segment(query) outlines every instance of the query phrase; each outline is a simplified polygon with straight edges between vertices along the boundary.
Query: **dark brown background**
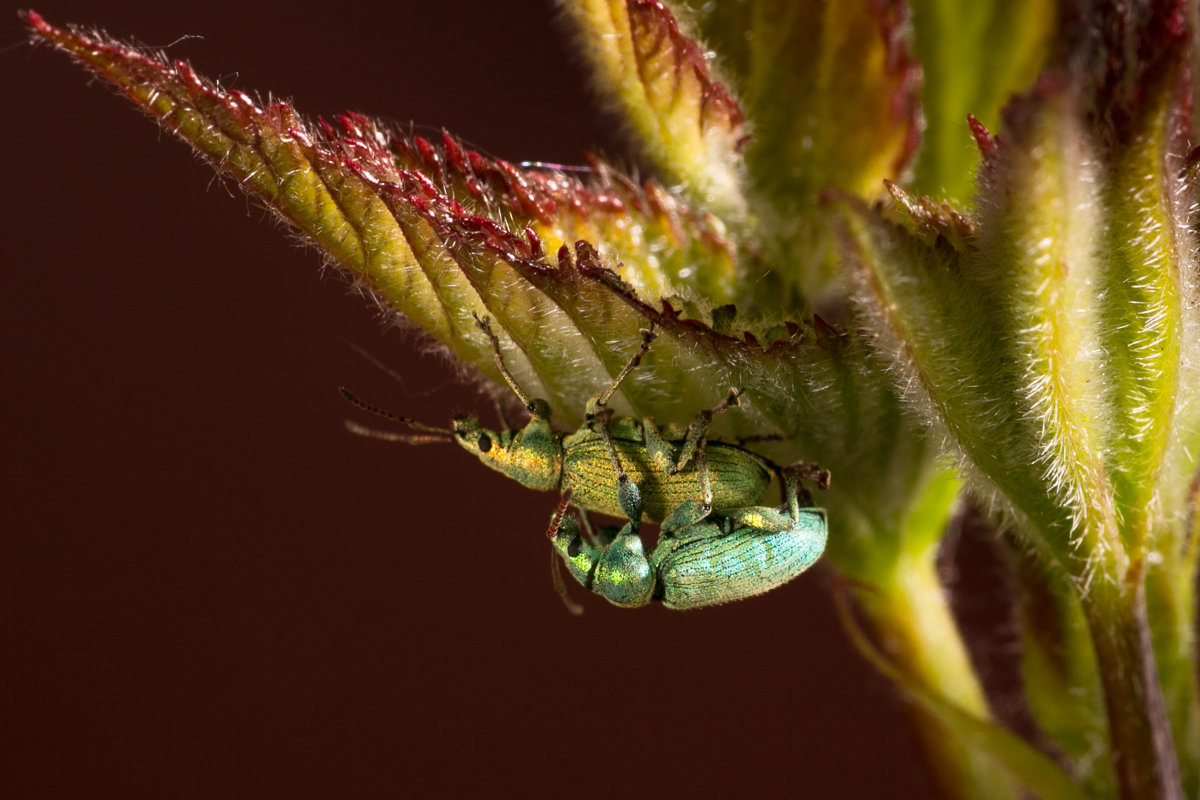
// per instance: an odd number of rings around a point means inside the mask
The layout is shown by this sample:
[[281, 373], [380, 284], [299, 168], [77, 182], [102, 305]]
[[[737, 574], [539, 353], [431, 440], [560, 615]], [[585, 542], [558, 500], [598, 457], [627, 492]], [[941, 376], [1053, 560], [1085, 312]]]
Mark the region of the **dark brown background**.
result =
[[[4, 167], [2, 392], [6, 464], [0, 561], [0, 792], [7, 796], [359, 796], [403, 789], [435, 794], [544, 791], [582, 796], [709, 795], [839, 797], [924, 796], [929, 789], [894, 692], [850, 651], [830, 611], [828, 574], [811, 574], [761, 599], [696, 613], [618, 610], [577, 590], [588, 611], [580, 620], [568, 616], [551, 589], [543, 530], [556, 498], [524, 490], [451, 448], [410, 449], [351, 437], [341, 424], [352, 412], [335, 393], [341, 383], [391, 408], [438, 424], [458, 409], [490, 414], [488, 405], [415, 337], [381, 330], [373, 311], [256, 209], [134, 109], [50, 49], [21, 46], [21, 24], [10, 15], [0, 45]], [[231, 87], [275, 92], [312, 115], [350, 109], [450, 129], [497, 156], [574, 163], [586, 146], [619, 153], [622, 144], [593, 102], [547, 2], [331, 3], [297, 12], [291, 3], [206, 2], [189, 9], [44, 1], [37, 9], [52, 22], [93, 24], [158, 47], [201, 33], [168, 49]], [[364, 347], [403, 376], [398, 383], [357, 355], [345, 342]]]

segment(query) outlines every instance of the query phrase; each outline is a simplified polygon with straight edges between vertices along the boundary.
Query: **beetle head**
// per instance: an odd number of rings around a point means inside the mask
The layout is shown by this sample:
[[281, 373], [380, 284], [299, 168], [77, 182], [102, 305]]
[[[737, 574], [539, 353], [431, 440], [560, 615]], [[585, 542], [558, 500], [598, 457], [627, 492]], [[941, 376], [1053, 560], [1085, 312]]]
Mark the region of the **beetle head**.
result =
[[458, 416], [453, 421], [452, 429], [455, 441], [485, 464], [530, 488], [542, 491], [558, 488], [561, 472], [561, 444], [544, 417], [534, 416], [526, 427], [518, 431], [507, 430], [496, 432], [483, 428], [476, 417]]

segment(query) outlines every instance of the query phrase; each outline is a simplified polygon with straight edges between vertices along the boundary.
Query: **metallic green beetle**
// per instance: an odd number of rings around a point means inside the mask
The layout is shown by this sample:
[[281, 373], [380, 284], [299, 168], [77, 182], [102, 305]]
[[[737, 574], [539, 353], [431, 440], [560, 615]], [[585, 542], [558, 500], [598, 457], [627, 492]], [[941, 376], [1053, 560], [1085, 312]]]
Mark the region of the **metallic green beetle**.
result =
[[591, 543], [581, 538], [579, 524], [573, 516], [565, 516], [566, 503], [561, 503], [548, 532], [554, 548], [577, 582], [619, 607], [641, 607], [656, 599], [671, 609], [691, 609], [742, 599], [771, 590], [793, 579], [817, 561], [826, 546], [827, 532], [825, 510], [811, 507], [807, 492], [798, 493], [798, 472], [786, 470], [787, 496], [784, 509], [761, 508], [762, 519], [754, 526], [713, 514], [699, 523], [685, 523], [690, 514], [684, 507], [663, 522], [658, 545], [648, 558], [631, 522], [614, 535], [615, 527], [602, 530], [598, 541]]
[[497, 368], [530, 415], [529, 422], [520, 430], [489, 431], [473, 416], [456, 416], [450, 430], [433, 427], [365, 404], [343, 388], [341, 393], [353, 404], [414, 429], [414, 434], [379, 432], [348, 422], [350, 431], [372, 437], [415, 444], [455, 441], [488, 466], [535, 490], [571, 492], [573, 504], [582, 509], [631, 519], [635, 531], [643, 518], [658, 522], [684, 507], [688, 516], [680, 525], [694, 524], [711, 511], [753, 526], [754, 511], [738, 511], [759, 502], [780, 468], [764, 457], [734, 444], [707, 440], [706, 433], [713, 416], [739, 404], [740, 392], [734, 388], [718, 407], [701, 412], [689, 426], [659, 426], [653, 421], [613, 416], [606, 403], [646, 354], [656, 334], [651, 330], [643, 331], [641, 346], [607, 389], [587, 400], [584, 424], [575, 432], [556, 431], [551, 425], [551, 410], [546, 400], [526, 397], [505, 367], [497, 338], [486, 319], [476, 318], [477, 325], [490, 339]]

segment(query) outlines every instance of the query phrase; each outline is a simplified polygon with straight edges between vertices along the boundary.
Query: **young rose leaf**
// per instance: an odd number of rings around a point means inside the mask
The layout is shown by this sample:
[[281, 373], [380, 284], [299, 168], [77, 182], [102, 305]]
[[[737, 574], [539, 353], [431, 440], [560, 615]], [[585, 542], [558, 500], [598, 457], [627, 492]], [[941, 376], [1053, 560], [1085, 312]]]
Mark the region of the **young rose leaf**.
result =
[[523, 169], [466, 150], [448, 135], [439, 143], [401, 137], [360, 115], [342, 115], [337, 125], [309, 125], [284, 103], [260, 106], [244, 94], [223, 91], [181, 63], [171, 64], [98, 36], [56, 28], [31, 14], [34, 31], [98, 71], [314, 242], [387, 308], [398, 310], [468, 363], [498, 381], [488, 341], [475, 327], [472, 313], [490, 316], [501, 337], [506, 362], [525, 392], [548, 399], [562, 425], [578, 425], [586, 399], [611, 381], [637, 344], [638, 330], [653, 323], [662, 335], [613, 402], [618, 411], [684, 423], [734, 385], [746, 391], [741, 410], [717, 418], [715, 433], [782, 437], [759, 447], [778, 461], [817, 460], [837, 474], [854, 476], [821, 499], [835, 517], [844, 510], [846, 534], [830, 551], [863, 579], [888, 566], [908, 546], [899, 534], [874, 560], [864, 543], [882, 531], [892, 532], [927, 481], [933, 450], [903, 414], [887, 379], [870, 364], [861, 340], [822, 323], [811, 325], [740, 313], [734, 305], [716, 305], [736, 294], [740, 267], [716, 220], [652, 184], [636, 186], [598, 161], [584, 178], [552, 171]]
[[496, 378], [487, 341], [475, 330], [471, 313], [490, 314], [522, 339], [535, 364], [514, 363], [514, 369], [532, 392], [544, 394], [556, 406], [576, 415], [584, 400], [615, 371], [612, 365], [625, 357], [616, 345], [637, 340], [636, 323], [593, 334], [600, 348], [557, 330], [567, 315], [511, 267], [509, 262], [534, 261], [582, 238], [595, 242], [602, 259], [622, 262], [622, 279], [641, 295], [699, 309], [731, 300], [738, 265], [717, 221], [653, 184], [636, 185], [598, 161], [584, 179], [551, 170], [525, 169], [469, 151], [448, 135], [439, 144], [401, 136], [356, 114], [340, 115], [337, 126], [308, 124], [286, 103], [259, 104], [244, 93], [227, 91], [199, 76], [184, 62], [169, 63], [98, 35], [56, 28], [32, 13], [28, 18], [37, 34], [86, 64], [138, 103], [230, 177], [296, 227], [386, 306], [396, 309], [470, 363]]

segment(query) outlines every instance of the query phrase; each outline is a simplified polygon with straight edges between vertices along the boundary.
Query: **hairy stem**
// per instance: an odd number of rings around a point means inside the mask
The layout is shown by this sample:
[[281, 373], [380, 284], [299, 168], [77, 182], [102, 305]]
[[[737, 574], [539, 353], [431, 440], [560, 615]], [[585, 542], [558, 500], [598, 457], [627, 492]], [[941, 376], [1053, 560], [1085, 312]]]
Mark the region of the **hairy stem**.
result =
[[1145, 589], [1147, 614], [1153, 621], [1154, 654], [1167, 711], [1178, 752], [1182, 784], [1187, 797], [1200, 797], [1200, 695], [1197, 691], [1197, 679], [1195, 658], [1196, 604], [1194, 587], [1195, 571], [1185, 558], [1182, 566], [1167, 562], [1151, 565], [1147, 572]]
[[1120, 796], [1124, 800], [1183, 800], [1177, 757], [1155, 661], [1141, 575], [1123, 591], [1113, 582], [1099, 581], [1083, 599], [1083, 608], [1095, 649], [1105, 699], [1114, 764]]

